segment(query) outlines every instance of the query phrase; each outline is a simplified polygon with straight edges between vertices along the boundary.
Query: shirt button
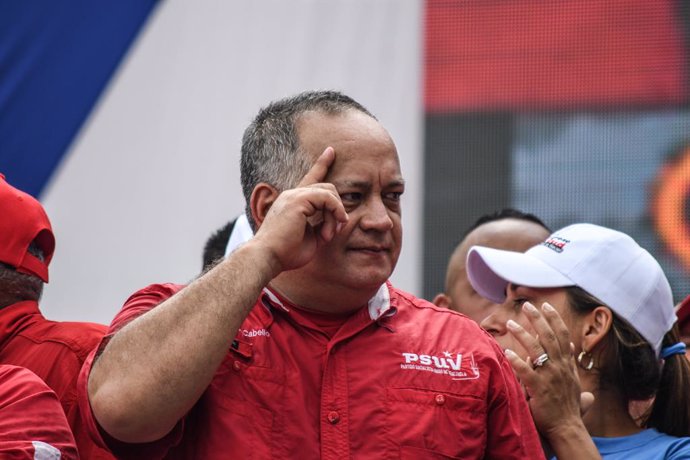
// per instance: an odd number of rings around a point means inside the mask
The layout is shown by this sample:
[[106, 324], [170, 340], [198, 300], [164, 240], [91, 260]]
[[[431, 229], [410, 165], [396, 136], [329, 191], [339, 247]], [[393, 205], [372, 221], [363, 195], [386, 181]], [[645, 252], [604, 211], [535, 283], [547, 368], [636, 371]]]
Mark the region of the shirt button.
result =
[[445, 402], [445, 396], [441, 394], [437, 394], [435, 397], [435, 400], [436, 404], [440, 406], [444, 404]]
[[338, 412], [334, 411], [332, 411], [328, 413], [327, 417], [328, 421], [332, 424], [336, 424], [339, 422], [340, 418]]
[[236, 371], [240, 371], [241, 369], [241, 365], [239, 361], [234, 361], [233, 365], [233, 369]]

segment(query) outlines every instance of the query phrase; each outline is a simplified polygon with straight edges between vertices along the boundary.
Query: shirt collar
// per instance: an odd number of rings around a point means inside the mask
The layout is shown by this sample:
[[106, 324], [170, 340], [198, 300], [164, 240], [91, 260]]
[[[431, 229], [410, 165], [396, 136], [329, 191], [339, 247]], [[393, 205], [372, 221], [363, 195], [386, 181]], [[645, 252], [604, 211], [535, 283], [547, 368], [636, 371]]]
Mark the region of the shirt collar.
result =
[[20, 331], [33, 322], [42, 317], [38, 305], [37, 301], [22, 301], [0, 309], [0, 350]]
[[380, 287], [376, 294], [369, 300], [368, 305], [369, 316], [374, 321], [379, 319], [385, 315], [387, 316], [395, 312], [391, 308], [390, 292], [387, 283], [383, 283]]
[[289, 313], [290, 309], [286, 304], [287, 302], [284, 303], [276, 294], [267, 287], [263, 287], [263, 292], [268, 298], [270, 305], [279, 307]]
[[[374, 296], [368, 301], [368, 310], [370, 319], [375, 321], [385, 316], [390, 316], [395, 313], [395, 309], [391, 309], [390, 289], [387, 282], [382, 284]], [[264, 299], [268, 302], [262, 302], [262, 305], [267, 308], [269, 307], [279, 308], [289, 313], [291, 306], [287, 301], [280, 298], [278, 294], [272, 291], [268, 286], [263, 289], [262, 300]]]

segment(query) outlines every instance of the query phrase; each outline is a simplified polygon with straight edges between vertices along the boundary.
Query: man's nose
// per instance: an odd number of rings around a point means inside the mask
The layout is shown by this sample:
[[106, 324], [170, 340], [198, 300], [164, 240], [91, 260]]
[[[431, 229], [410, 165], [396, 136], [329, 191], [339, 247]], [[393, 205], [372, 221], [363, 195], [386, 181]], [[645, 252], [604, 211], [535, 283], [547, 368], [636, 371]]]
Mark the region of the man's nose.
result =
[[389, 210], [385, 205], [380, 197], [372, 198], [367, 204], [365, 214], [361, 220], [361, 227], [365, 230], [374, 230], [383, 232], [391, 230], [393, 227], [393, 222], [389, 214]]

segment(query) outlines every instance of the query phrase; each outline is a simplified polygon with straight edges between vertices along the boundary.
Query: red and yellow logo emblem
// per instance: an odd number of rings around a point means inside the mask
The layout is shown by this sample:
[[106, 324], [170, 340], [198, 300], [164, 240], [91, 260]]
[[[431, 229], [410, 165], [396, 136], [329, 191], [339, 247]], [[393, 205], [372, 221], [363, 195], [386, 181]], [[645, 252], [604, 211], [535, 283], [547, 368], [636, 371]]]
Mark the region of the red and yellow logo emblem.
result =
[[678, 156], [662, 168], [657, 178], [656, 189], [651, 202], [651, 214], [658, 234], [669, 249], [681, 262], [686, 270], [690, 271], [690, 227], [686, 210], [690, 204], [690, 145], [684, 147]]

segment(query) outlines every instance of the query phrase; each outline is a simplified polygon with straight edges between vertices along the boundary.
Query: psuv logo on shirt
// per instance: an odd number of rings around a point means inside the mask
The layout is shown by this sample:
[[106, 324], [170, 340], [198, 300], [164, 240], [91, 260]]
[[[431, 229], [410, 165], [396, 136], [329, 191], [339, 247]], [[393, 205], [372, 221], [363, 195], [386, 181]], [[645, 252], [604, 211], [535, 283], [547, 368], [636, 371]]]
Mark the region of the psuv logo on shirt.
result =
[[430, 372], [441, 375], [445, 375], [455, 380], [466, 380], [479, 378], [479, 369], [471, 352], [467, 357], [460, 353], [451, 353], [445, 350], [442, 356], [438, 356], [429, 354], [405, 353], [401, 353], [403, 361], [400, 365], [401, 369], [419, 371]]

